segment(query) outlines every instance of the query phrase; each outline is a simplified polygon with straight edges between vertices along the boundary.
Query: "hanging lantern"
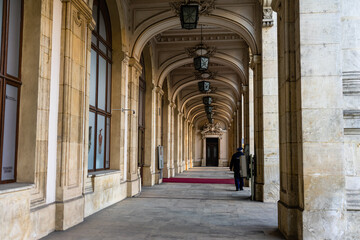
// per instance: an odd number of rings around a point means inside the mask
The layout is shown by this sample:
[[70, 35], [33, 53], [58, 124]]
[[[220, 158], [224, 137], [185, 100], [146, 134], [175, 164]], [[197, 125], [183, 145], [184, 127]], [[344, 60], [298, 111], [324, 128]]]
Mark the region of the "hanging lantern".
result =
[[213, 124], [214, 122], [215, 121], [211, 118], [207, 120], [210, 122], [208, 123]]
[[205, 107], [205, 112], [207, 113], [211, 113], [213, 109], [213, 106], [208, 105], [206, 106]]
[[207, 113], [207, 118], [210, 119], [208, 118], [213, 118], [213, 113], [209, 112], [211, 113]]
[[199, 91], [203, 93], [205, 93], [209, 92], [210, 88], [210, 82], [204, 81], [200, 81], [202, 82], [198, 82]]
[[202, 71], [206, 71], [208, 68], [209, 62], [209, 58], [204, 56], [198, 56], [194, 58], [194, 64], [195, 70]]
[[199, 16], [199, 6], [196, 4], [184, 4], [186, 5], [181, 5], [180, 12], [180, 17], [181, 25], [183, 29], [188, 29], [188, 30], [192, 29], [196, 29]]
[[205, 97], [203, 97], [203, 103], [206, 105], [210, 105], [212, 102], [212, 98], [209, 96]]

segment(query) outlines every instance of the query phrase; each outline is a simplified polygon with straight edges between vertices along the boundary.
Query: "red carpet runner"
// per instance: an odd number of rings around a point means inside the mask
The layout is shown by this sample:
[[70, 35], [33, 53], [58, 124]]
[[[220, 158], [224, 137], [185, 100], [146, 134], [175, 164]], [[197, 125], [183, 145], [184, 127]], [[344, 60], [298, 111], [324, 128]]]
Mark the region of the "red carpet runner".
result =
[[200, 178], [163, 178], [163, 182], [170, 183], [191, 183], [208, 184], [234, 184], [234, 179], [218, 179]]

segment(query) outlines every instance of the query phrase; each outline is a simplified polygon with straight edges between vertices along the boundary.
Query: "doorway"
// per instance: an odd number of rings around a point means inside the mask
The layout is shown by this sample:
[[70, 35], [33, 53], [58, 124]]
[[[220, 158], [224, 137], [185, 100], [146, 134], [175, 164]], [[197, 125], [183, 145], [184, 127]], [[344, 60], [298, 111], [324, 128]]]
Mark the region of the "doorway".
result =
[[218, 138], [206, 138], [206, 166], [218, 166]]

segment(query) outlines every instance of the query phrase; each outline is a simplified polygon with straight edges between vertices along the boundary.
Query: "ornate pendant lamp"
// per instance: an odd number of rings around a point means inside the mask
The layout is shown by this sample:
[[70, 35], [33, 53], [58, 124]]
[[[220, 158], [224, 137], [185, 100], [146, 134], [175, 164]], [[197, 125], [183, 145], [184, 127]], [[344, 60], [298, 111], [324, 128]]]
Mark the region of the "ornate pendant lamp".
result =
[[208, 123], [213, 124], [214, 122], [215, 121], [211, 118], [207, 120], [210, 122]]
[[199, 91], [203, 93], [206, 93], [210, 91], [210, 82], [205, 81], [202, 81], [198, 82]]
[[186, 3], [180, 6], [180, 19], [182, 28], [185, 29], [191, 30], [192, 29], [196, 29], [199, 16], [199, 5], [197, 4], [189, 3], [187, 0]]
[[209, 119], [213, 118], [213, 113], [207, 113], [207, 117], [208, 119], [211, 118]]
[[[194, 64], [195, 70], [200, 71], [206, 71], [208, 69], [209, 61], [209, 57], [203, 55], [207, 53], [206, 49], [202, 48], [199, 48], [197, 51], [197, 55], [199, 52], [199, 55], [198, 56], [194, 58]], [[201, 41], [200, 46], [203, 46], [202, 41], [202, 25], [201, 27]]]
[[212, 98], [209, 96], [205, 96], [207, 97], [203, 97], [203, 103], [206, 105], [211, 105], [212, 101]]

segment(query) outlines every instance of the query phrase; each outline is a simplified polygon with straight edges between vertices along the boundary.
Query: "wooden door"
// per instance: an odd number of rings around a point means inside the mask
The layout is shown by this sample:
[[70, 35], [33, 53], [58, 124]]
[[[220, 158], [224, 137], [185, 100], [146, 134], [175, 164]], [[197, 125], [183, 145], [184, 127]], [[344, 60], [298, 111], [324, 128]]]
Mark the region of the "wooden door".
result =
[[219, 156], [218, 149], [218, 138], [207, 138], [206, 141], [206, 166], [218, 166], [218, 154]]

